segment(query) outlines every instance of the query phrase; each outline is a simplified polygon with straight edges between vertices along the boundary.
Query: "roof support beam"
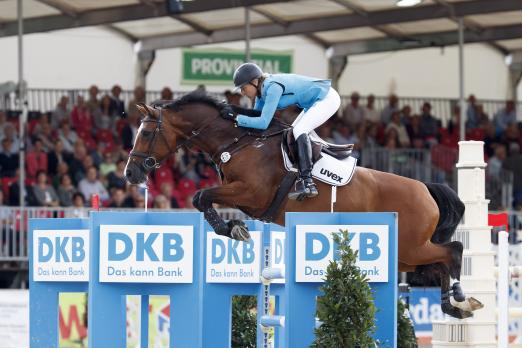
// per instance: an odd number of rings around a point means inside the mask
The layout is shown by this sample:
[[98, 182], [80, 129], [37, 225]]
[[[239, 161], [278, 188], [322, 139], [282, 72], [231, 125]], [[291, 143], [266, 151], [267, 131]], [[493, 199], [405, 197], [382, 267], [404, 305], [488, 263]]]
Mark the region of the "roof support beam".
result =
[[[418, 7], [368, 12], [368, 16], [362, 16], [358, 13], [320, 18], [314, 18], [292, 21], [285, 27], [275, 24], [259, 24], [251, 26], [251, 39], [290, 35], [298, 35], [323, 31], [353, 28], [371, 25], [372, 26], [440, 18], [447, 18], [450, 14], [450, 10], [437, 4]], [[188, 33], [160, 36], [147, 38], [141, 41], [144, 50], [180, 47], [203, 44], [244, 40], [244, 26], [235, 26], [214, 31], [209, 37], [198, 33]], [[475, 1], [454, 3], [454, 9], [455, 15], [459, 16], [507, 11], [522, 10], [522, 0], [477, 0]]]
[[56, 0], [37, 0], [37, 1], [55, 9], [70, 17], [74, 17], [73, 18], [77, 17], [78, 13], [74, 10], [74, 8], [70, 6], [65, 3], [60, 2]]
[[[77, 14], [76, 18], [66, 15], [55, 15], [24, 19], [24, 34], [43, 32], [54, 30], [68, 29], [80, 27], [110, 24], [121, 21], [128, 21], [144, 19], [165, 16], [169, 16], [165, 6], [151, 6], [146, 3], [85, 11]], [[244, 6], [253, 6], [265, 4], [292, 1], [289, 0], [199, 0], [185, 2], [183, 14], [193, 13], [233, 8]], [[0, 25], [0, 37], [17, 35], [17, 21], [11, 21]]]
[[139, 41], [140, 40], [128, 32], [116, 26], [112, 25], [106, 25], [105, 28], [106, 29], [123, 38], [132, 42], [133, 43], [135, 43]]
[[[352, 3], [348, 0], [330, 0], [344, 7], [365, 18], [369, 17], [368, 16], [368, 13], [362, 8]], [[403, 36], [402, 33], [398, 33], [394, 31], [388, 29], [381, 26], [375, 26], [372, 28], [390, 37], [399, 37]]]
[[317, 45], [318, 45], [325, 49], [329, 48], [332, 45], [328, 42], [327, 42], [320, 37], [312, 33], [307, 33], [309, 34], [303, 34], [304, 38], [305, 38]]
[[[454, 11], [453, 4], [447, 2], [447, 0], [433, 0], [442, 6], [449, 8], [450, 12], [449, 19], [458, 24], [458, 18], [453, 15]], [[470, 19], [463, 18], [464, 27], [470, 30], [478, 32], [482, 31], [482, 27]], [[486, 43], [494, 49], [498, 51], [502, 54], [505, 55], [509, 54], [509, 51], [494, 42], [489, 42], [491, 43]]]
[[[287, 27], [290, 22], [270, 13], [270, 12], [254, 7], [249, 9], [259, 14], [270, 20], [275, 23], [283, 27]], [[312, 33], [306, 33], [302, 35], [312, 42], [326, 49], [331, 45], [329, 44], [318, 36]]]
[[[79, 13], [72, 7], [66, 4], [56, 0], [36, 0], [46, 5], [56, 9], [68, 16], [75, 19], [77, 18]], [[134, 43], [139, 40], [133, 36], [125, 31], [113, 25], [106, 25], [106, 29]]]
[[181, 22], [187, 25], [192, 28], [192, 29], [205, 35], [208, 36], [212, 34], [212, 30], [211, 30], [196, 22], [180, 15], [173, 15], [170, 17]]
[[[331, 48], [332, 56], [339, 56], [392, 51], [406, 49], [411, 49], [448, 46], [458, 44], [458, 33], [455, 31], [447, 31], [443, 32], [433, 33], [412, 36], [405, 40], [390, 39], [390, 38], [355, 41], [335, 44]], [[480, 33], [468, 30], [464, 31], [464, 38], [466, 43], [472, 43], [485, 42], [518, 38], [522, 37], [522, 25], [511, 25], [509, 26], [504, 26], [484, 28]]]
[[[210, 35], [211, 31], [211, 30], [205, 27], [194, 21], [184, 17], [180, 14], [178, 14], [172, 15], [171, 13], [170, 17], [176, 20], [185, 24], [190, 27], [194, 30], [202, 33], [206, 35]], [[163, 2], [159, 3], [152, 0], [139, 0], [139, 2], [147, 5], [150, 6], [156, 10], [156, 13], [159, 13], [159, 8], [165, 6]]]

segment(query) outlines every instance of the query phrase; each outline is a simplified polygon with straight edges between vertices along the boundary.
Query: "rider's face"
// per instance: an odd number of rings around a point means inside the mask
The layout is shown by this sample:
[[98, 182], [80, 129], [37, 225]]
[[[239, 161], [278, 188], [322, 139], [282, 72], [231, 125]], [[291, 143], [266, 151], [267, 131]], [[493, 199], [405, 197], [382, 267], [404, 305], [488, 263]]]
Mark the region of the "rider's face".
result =
[[258, 80], [256, 79], [246, 84], [241, 87], [241, 94], [251, 99], [255, 98], [257, 94], [257, 89], [256, 87], [258, 83]]

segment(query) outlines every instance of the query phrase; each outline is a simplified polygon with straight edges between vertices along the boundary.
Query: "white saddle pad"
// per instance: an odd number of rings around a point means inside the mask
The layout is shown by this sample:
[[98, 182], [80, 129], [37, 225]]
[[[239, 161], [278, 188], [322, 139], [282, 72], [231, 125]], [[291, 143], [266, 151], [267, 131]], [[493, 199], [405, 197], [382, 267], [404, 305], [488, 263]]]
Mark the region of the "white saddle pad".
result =
[[[342, 160], [339, 160], [323, 152], [322, 154], [321, 152], [322, 158], [313, 165], [312, 176], [318, 180], [333, 186], [343, 186], [349, 183], [352, 178], [356, 168], [357, 160], [356, 158], [350, 156]], [[297, 167], [291, 162], [282, 145], [281, 151], [283, 155], [285, 170], [298, 172]]]

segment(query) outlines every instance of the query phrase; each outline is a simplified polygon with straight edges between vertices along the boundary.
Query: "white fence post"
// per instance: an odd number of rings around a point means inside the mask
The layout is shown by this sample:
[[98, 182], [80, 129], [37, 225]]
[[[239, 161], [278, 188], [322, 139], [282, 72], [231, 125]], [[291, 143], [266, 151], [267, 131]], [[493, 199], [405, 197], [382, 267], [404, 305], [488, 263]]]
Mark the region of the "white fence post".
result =
[[508, 323], [509, 309], [508, 305], [509, 297], [509, 282], [510, 278], [509, 263], [509, 253], [508, 232], [504, 231], [500, 231], [498, 235], [498, 290], [497, 294], [498, 304], [498, 327], [497, 331], [498, 339], [498, 348], [508, 348]]

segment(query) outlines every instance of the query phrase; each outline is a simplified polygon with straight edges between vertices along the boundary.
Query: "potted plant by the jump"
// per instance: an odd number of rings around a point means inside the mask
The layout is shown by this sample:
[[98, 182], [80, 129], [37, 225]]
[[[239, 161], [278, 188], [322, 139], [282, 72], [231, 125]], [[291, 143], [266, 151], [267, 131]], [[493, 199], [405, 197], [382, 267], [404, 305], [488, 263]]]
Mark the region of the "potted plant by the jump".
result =
[[401, 298], [398, 301], [397, 336], [397, 348], [418, 348], [414, 329], [413, 324], [410, 318], [408, 310], [406, 305]]
[[360, 271], [356, 264], [357, 253], [352, 250], [349, 245], [348, 232], [347, 230], [334, 234], [333, 238], [338, 245], [338, 260], [331, 261], [328, 267], [325, 282], [321, 289], [324, 295], [317, 300], [317, 317], [322, 324], [315, 331], [316, 338], [312, 346], [316, 348], [332, 347], [347, 348], [365, 348], [377, 346], [375, 340], [372, 336], [375, 331], [375, 318], [376, 308], [374, 304], [372, 292], [367, 279]]
[[232, 337], [231, 348], [254, 348], [256, 345], [257, 322], [256, 321], [256, 309], [257, 301], [255, 296], [234, 296], [232, 299]]

